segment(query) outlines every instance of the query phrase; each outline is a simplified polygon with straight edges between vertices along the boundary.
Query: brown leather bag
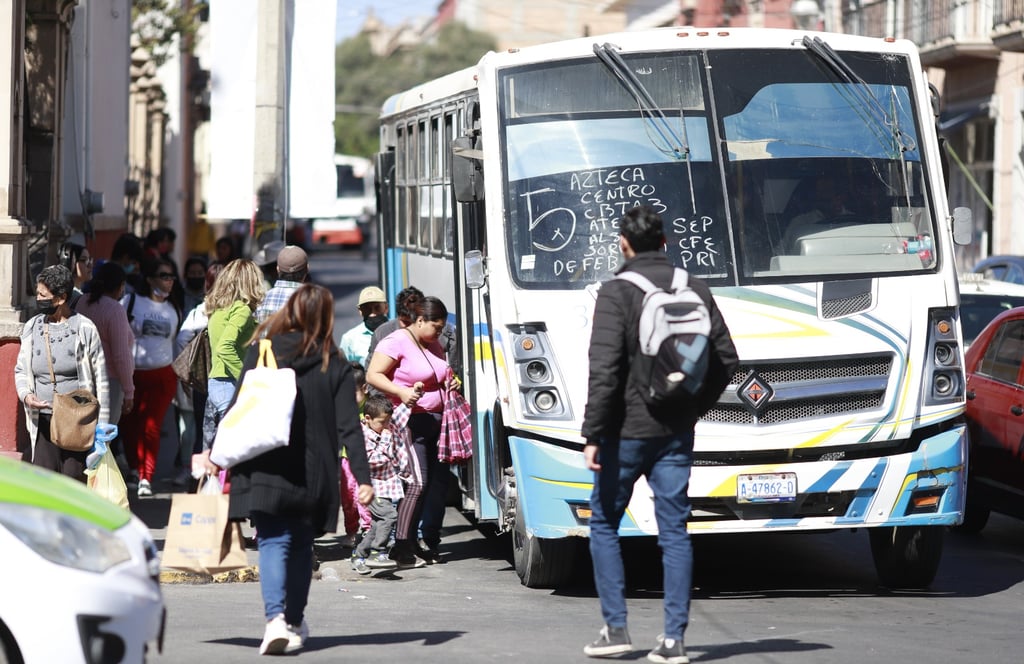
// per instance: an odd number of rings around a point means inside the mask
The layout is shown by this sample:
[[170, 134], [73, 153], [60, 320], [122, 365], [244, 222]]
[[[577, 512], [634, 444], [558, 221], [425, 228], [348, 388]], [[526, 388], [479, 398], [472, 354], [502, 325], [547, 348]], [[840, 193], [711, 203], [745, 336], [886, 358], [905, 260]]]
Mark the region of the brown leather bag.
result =
[[[50, 427], [50, 439], [57, 446], [68, 451], [81, 452], [91, 450], [94, 444], [95, 431], [99, 415], [100, 405], [96, 397], [87, 390], [79, 389], [65, 394], [59, 394], [54, 391], [52, 403], [52, 412]], [[51, 380], [51, 384], [56, 388], [48, 330], [48, 325], [44, 325], [44, 335]]]

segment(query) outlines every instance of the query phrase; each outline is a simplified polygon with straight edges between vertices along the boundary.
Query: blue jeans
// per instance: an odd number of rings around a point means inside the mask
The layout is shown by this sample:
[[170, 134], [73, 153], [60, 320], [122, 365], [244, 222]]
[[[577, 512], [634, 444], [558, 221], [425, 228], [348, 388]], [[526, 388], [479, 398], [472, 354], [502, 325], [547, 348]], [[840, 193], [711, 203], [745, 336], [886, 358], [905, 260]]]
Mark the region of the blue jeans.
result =
[[226, 412], [234, 396], [236, 389], [235, 381], [229, 378], [210, 378], [208, 382], [208, 391], [204, 409], [203, 430], [203, 447], [208, 450], [212, 447], [219, 423]]
[[313, 562], [313, 530], [311, 525], [300, 518], [280, 516], [254, 510], [250, 517], [258, 535], [259, 566], [261, 590], [265, 608], [265, 615], [268, 621], [283, 612], [289, 625], [301, 625], [311, 583]]
[[686, 527], [691, 508], [687, 492], [692, 461], [693, 431], [681, 435], [652, 439], [630, 439], [602, 441], [598, 460], [603, 468], [596, 473], [591, 499], [590, 544], [595, 580], [605, 624], [614, 627], [625, 627], [627, 623], [625, 580], [618, 530], [624, 511], [630, 500], [635, 481], [644, 474], [654, 495], [654, 504], [664, 576], [664, 638], [682, 640], [688, 621], [693, 559], [691, 542]]

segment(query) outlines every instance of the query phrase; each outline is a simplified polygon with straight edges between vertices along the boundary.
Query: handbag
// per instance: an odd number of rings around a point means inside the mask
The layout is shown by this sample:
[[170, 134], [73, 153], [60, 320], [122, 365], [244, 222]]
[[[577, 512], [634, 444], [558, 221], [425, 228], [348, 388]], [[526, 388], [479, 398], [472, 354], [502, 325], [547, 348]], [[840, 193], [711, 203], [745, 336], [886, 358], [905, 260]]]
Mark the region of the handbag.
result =
[[456, 390], [446, 390], [447, 396], [443, 390], [444, 407], [442, 414], [441, 429], [438, 441], [438, 461], [451, 464], [458, 464], [467, 462], [473, 456], [472, 438], [471, 407], [464, 397]]
[[209, 459], [220, 468], [229, 468], [279, 447], [288, 446], [296, 392], [295, 371], [290, 368], [278, 368], [271, 346], [271, 340], [263, 339], [259, 341], [259, 355], [256, 367], [246, 372], [234, 403], [228, 410], [219, 424]]
[[44, 324], [44, 336], [51, 382], [54, 389], [50, 430], [50, 439], [58, 447], [67, 451], [80, 452], [88, 451], [93, 447], [96, 427], [99, 417], [100, 403], [92, 392], [82, 389], [63, 394], [57, 393], [47, 324]]
[[220, 484], [212, 478], [197, 488], [197, 493], [189, 494], [183, 493], [173, 494], [161, 560], [161, 567], [207, 574], [215, 574], [248, 566], [248, 556], [245, 552], [240, 523], [229, 521], [229, 496], [221, 492]]
[[173, 361], [172, 366], [176, 375], [183, 384], [193, 390], [205, 394], [207, 390], [207, 384], [212, 362], [208, 328], [203, 328], [189, 341]]

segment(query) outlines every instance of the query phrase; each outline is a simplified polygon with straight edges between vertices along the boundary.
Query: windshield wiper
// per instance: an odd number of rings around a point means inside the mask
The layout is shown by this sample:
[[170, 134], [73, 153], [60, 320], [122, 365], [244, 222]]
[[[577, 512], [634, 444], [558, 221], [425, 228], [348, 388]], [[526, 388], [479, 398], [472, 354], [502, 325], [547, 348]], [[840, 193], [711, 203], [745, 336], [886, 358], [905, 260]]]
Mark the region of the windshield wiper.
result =
[[916, 150], [917, 147], [913, 137], [903, 132], [899, 125], [898, 114], [894, 112], [890, 115], [870, 87], [829, 44], [819, 37], [804, 36], [802, 40], [803, 45], [823, 62], [843, 81], [851, 85], [854, 93], [863, 105], [874, 112], [874, 119], [884, 129], [899, 148], [902, 160], [904, 152]]
[[655, 130], [677, 159], [684, 160], [687, 166], [691, 203], [694, 215], [696, 209], [692, 170], [686, 125], [684, 115], [681, 122], [683, 136], [679, 137], [675, 132], [666, 115], [643, 84], [629, 67], [617, 51], [617, 47], [607, 42], [602, 45], [594, 44], [592, 49], [598, 58], [637, 102], [641, 109], [650, 119]]
[[891, 111], [887, 110], [868, 85], [831, 46], [819, 37], [803, 36], [802, 43], [807, 49], [821, 60], [846, 83], [850, 84], [853, 92], [873, 117], [874, 121], [887, 131], [894, 147], [898, 147], [899, 158], [903, 166], [900, 170], [902, 181], [902, 189], [907, 200], [907, 206], [910, 207], [910, 189], [909, 176], [906, 166], [906, 152], [916, 150], [917, 146], [912, 136], [902, 131], [899, 122], [899, 114], [894, 105]]

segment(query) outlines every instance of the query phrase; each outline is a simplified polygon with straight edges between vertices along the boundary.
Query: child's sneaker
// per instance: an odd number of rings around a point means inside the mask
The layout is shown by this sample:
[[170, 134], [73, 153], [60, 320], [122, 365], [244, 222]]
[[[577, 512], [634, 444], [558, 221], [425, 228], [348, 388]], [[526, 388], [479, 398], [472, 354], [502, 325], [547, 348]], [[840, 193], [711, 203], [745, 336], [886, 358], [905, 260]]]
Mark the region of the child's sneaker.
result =
[[365, 558], [354, 555], [351, 558], [351, 569], [361, 575], [371, 574], [371, 570]]
[[662, 635], [658, 635], [658, 646], [648, 653], [647, 660], [664, 664], [689, 664], [689, 659], [685, 651], [683, 641], [674, 639], [666, 638]]
[[387, 553], [373, 551], [370, 556], [366, 559], [365, 563], [368, 568], [379, 569], [384, 569], [395, 568], [397, 565], [396, 561], [392, 560]]
[[599, 631], [599, 639], [583, 647], [584, 654], [590, 657], [604, 657], [632, 652], [631, 641], [626, 627], [614, 627], [606, 625]]

